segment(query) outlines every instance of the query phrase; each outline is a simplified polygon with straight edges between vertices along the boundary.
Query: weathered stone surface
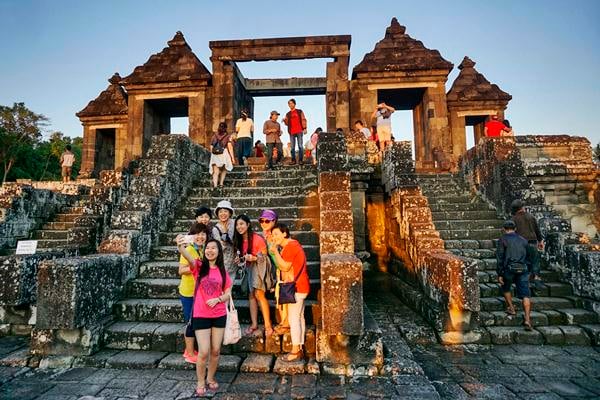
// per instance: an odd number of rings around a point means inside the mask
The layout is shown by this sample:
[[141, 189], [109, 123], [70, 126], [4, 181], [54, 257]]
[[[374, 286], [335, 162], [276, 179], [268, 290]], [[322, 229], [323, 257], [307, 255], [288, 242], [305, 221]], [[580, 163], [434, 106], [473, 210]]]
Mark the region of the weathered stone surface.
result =
[[251, 353], [243, 362], [240, 368], [240, 371], [245, 372], [270, 372], [273, 365], [274, 356], [267, 354], [259, 354]]
[[297, 360], [292, 362], [286, 360], [287, 355], [280, 355], [276, 360], [273, 369], [273, 373], [281, 375], [288, 375], [305, 374], [305, 367], [306, 363], [304, 359]]
[[167, 354], [162, 352], [142, 351], [131, 351], [127, 350], [116, 354], [106, 360], [106, 368], [131, 369], [144, 369], [155, 368], [159, 363]]
[[352, 231], [347, 232], [321, 232], [319, 240], [321, 254], [339, 254], [354, 255], [354, 237]]
[[363, 333], [363, 308], [356, 306], [362, 304], [362, 264], [354, 255], [325, 254], [321, 255], [321, 277], [322, 287], [321, 291], [322, 317], [323, 331], [330, 335], [340, 334], [349, 335], [359, 335]]

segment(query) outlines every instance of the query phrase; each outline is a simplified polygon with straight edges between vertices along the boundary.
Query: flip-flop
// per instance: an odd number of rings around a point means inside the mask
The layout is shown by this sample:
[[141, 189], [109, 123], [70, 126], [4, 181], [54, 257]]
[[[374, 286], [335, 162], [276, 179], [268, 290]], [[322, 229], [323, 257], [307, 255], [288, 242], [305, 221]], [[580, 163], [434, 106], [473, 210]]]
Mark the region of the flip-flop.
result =
[[513, 309], [514, 310], [508, 309], [507, 309], [506, 308], [505, 313], [510, 316], [514, 316], [516, 315], [516, 311]]
[[207, 380], [207, 385], [210, 390], [212, 390], [216, 391], [219, 387], [219, 386], [218, 382], [214, 381], [215, 382], [208, 382]]
[[249, 327], [245, 329], [244, 334], [248, 336], [253, 334], [254, 332], [258, 330], [258, 327], [254, 328], [255, 327]]
[[268, 337], [273, 335], [274, 331], [274, 329], [272, 328], [265, 328], [265, 336]]
[[525, 331], [531, 331], [533, 330], [532, 326], [530, 322], [523, 322], [523, 324]]
[[207, 394], [207, 390], [206, 386], [202, 386], [204, 387], [196, 388], [196, 390], [194, 392], [194, 397], [203, 397]]

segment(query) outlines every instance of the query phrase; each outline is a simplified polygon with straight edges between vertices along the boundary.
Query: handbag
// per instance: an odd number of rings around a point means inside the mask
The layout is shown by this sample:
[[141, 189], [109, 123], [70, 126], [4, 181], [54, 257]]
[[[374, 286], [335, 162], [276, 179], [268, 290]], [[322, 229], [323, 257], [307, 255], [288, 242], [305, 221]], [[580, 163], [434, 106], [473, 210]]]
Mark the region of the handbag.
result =
[[277, 304], [287, 304], [296, 303], [295, 295], [296, 291], [296, 282], [303, 271], [307, 263], [304, 263], [301, 269], [292, 282], [278, 282], [278, 293]]
[[227, 317], [223, 340], [223, 345], [235, 344], [240, 340], [242, 336], [240, 324], [239, 322], [237, 309], [236, 309], [232, 298], [231, 295], [229, 301], [226, 307], [227, 309]]

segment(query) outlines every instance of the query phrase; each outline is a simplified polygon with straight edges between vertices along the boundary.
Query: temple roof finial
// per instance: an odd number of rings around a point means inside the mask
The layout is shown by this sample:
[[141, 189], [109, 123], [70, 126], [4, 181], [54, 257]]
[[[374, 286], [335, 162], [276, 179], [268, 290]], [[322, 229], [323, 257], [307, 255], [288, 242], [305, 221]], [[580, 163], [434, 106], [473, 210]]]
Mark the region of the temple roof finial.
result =
[[398, 21], [396, 17], [393, 17], [390, 25], [386, 30], [386, 37], [390, 35], [401, 35], [405, 34], [406, 28], [405, 26], [401, 25]]
[[108, 80], [109, 83], [114, 84], [119, 84], [122, 79], [118, 72], [115, 72], [112, 77]]
[[462, 70], [465, 68], [472, 68], [477, 64], [467, 56], [466, 55], [458, 68], [461, 70]]
[[173, 46], [178, 46], [185, 45], [187, 44], [184, 37], [183, 33], [181, 31], [177, 31], [173, 38], [173, 39], [167, 42], [170, 47]]

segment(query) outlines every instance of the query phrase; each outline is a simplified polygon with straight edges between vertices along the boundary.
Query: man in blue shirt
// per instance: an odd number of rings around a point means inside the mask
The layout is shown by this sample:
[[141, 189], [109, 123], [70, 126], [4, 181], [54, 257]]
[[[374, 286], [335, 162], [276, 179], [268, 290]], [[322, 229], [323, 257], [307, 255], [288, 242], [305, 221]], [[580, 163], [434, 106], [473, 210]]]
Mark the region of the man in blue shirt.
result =
[[515, 284], [517, 297], [522, 299], [524, 314], [524, 320], [523, 324], [526, 331], [531, 331], [532, 327], [530, 318], [531, 306], [531, 295], [529, 285], [529, 276], [528, 243], [526, 239], [517, 234], [515, 230], [516, 226], [515, 222], [511, 220], [506, 220], [503, 226], [505, 234], [499, 239], [497, 247], [497, 267], [498, 281], [500, 285], [506, 302], [506, 313], [511, 316], [517, 315], [512, 301], [511, 288], [512, 284]]

